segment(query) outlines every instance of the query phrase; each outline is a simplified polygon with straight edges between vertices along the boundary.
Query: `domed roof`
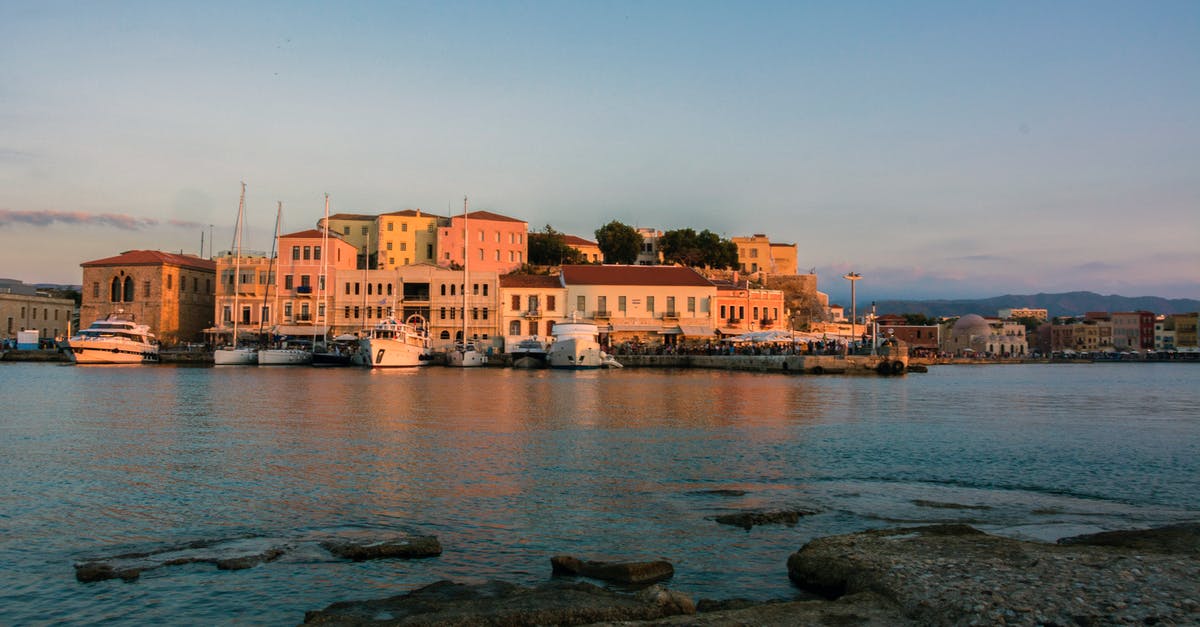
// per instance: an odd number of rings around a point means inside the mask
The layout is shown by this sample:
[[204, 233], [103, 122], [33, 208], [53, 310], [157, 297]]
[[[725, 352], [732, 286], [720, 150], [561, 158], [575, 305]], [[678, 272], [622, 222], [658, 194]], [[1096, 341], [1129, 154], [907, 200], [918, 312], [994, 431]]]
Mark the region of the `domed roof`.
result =
[[968, 314], [960, 318], [953, 326], [951, 330], [951, 334], [957, 336], [985, 336], [991, 334], [991, 327], [985, 319], [976, 314]]

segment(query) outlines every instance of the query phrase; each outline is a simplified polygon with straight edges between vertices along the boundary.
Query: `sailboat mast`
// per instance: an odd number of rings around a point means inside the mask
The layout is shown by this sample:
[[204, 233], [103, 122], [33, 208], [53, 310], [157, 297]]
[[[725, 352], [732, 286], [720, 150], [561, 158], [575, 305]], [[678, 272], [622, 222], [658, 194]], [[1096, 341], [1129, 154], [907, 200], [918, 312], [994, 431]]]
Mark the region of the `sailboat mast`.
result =
[[[282, 201], [277, 201], [277, 217], [276, 222], [275, 235], [272, 247], [272, 262], [278, 257], [278, 242], [281, 232]], [[279, 288], [277, 280], [276, 282], [275, 298], [274, 302], [272, 316], [277, 316], [280, 321], [284, 320], [279, 312]]]
[[467, 284], [469, 281], [469, 259], [468, 244], [469, 236], [467, 206], [467, 196], [464, 196], [464, 212], [463, 216], [464, 234], [464, 239], [463, 250], [464, 254], [463, 273], [463, 283], [461, 287], [463, 302], [462, 316], [463, 326], [462, 340], [464, 351], [467, 343], [467, 307], [468, 303], [467, 296]]
[[[281, 200], [278, 205], [275, 230], [276, 237], [272, 244], [271, 252], [269, 258], [267, 280], [268, 290], [264, 292], [263, 308], [266, 309], [267, 299], [272, 287], [274, 288], [275, 296], [275, 305], [273, 315], [277, 314], [278, 304], [278, 287], [276, 284], [274, 273], [274, 266], [276, 254], [277, 241], [280, 227], [282, 205]], [[259, 339], [261, 341], [264, 330], [265, 319], [260, 310], [260, 318]]]
[[231, 314], [233, 321], [233, 334], [231, 340], [231, 346], [236, 348], [238, 344], [238, 326], [240, 315], [239, 303], [240, 287], [240, 264], [242, 256], [242, 239], [244, 216], [245, 185], [244, 180], [241, 184], [241, 190], [239, 202], [239, 208], [235, 228], [235, 265], [234, 296]]
[[[327, 283], [329, 227], [328, 223], [330, 202], [329, 194], [325, 194], [324, 218], [322, 234], [322, 256], [321, 275], [319, 280], [320, 298], [321, 320], [318, 324], [329, 326], [327, 322], [329, 316], [328, 307], [328, 291], [326, 281]], [[328, 335], [329, 327], [325, 329], [326, 342], [328, 339]]]

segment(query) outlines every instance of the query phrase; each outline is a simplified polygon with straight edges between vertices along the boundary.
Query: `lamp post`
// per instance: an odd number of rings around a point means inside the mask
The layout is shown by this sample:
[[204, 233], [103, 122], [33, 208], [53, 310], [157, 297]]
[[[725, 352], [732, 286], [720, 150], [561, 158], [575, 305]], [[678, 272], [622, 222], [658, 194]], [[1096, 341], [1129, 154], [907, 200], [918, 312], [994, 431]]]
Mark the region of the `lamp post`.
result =
[[[861, 274], [854, 272], [850, 272], [842, 277], [850, 282], [851, 290], [852, 307], [851, 326], [851, 342], [854, 338], [856, 329], [856, 297], [855, 290], [856, 282], [861, 279]], [[848, 354], [850, 341], [846, 343], [846, 353]]]

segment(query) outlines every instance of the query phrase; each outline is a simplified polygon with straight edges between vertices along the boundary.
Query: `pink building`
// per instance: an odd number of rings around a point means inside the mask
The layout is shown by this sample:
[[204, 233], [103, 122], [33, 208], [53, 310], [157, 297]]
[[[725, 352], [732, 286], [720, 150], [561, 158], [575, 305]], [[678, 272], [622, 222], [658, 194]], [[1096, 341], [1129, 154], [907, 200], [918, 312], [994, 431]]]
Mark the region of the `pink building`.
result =
[[[357, 256], [356, 248], [331, 232], [326, 240], [320, 230], [311, 229], [280, 236], [278, 256], [274, 272], [279, 312], [272, 316], [274, 323], [283, 327], [317, 325], [328, 326], [330, 322], [324, 306], [332, 299], [338, 271], [355, 271]], [[302, 335], [300, 330], [290, 328], [285, 330], [277, 328], [276, 333]]]
[[[528, 222], [485, 211], [476, 211], [466, 214], [467, 232], [466, 250], [469, 255], [469, 267], [471, 271], [507, 273], [520, 268], [527, 260], [527, 242]], [[464, 216], [451, 216], [449, 226], [439, 226], [437, 265], [445, 267], [461, 267], [464, 262]]]

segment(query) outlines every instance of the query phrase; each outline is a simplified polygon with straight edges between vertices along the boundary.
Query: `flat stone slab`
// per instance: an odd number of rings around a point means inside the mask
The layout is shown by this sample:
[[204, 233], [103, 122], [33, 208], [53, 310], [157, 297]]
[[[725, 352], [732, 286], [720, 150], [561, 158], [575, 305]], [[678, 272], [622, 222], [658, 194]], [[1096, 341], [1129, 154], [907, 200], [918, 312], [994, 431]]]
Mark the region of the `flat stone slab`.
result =
[[292, 548], [286, 544], [277, 544], [277, 539], [251, 538], [236, 538], [210, 541], [200, 541], [165, 547], [159, 550], [129, 553], [79, 562], [74, 565], [77, 580], [84, 583], [118, 578], [128, 581], [137, 580], [143, 572], [164, 567], [198, 563], [210, 563], [222, 570], [240, 570], [276, 560]]
[[609, 621], [645, 621], [694, 612], [694, 604], [688, 596], [655, 586], [632, 595], [616, 593], [585, 582], [560, 582], [531, 587], [496, 581], [473, 585], [442, 581], [400, 595], [382, 599], [334, 603], [322, 610], [306, 612], [305, 624], [340, 625], [420, 625], [463, 626], [578, 625]]
[[[921, 625], [1014, 624], [1102, 625], [1131, 623], [1150, 624], [1200, 624], [1200, 559], [1194, 551], [1174, 549], [1195, 540], [1196, 529], [1178, 528], [1168, 531], [1126, 532], [1121, 546], [1099, 546], [1068, 541], [1061, 544], [1045, 544], [992, 536], [965, 525], [936, 525], [923, 527], [868, 531], [813, 540], [788, 559], [788, 574], [798, 586], [834, 597], [865, 592], [876, 594], [895, 604], [906, 621]], [[1150, 538], [1171, 537], [1171, 542], [1156, 544], [1157, 549], [1130, 548], [1139, 535]]]
[[675, 572], [673, 567], [668, 561], [628, 562], [586, 561], [570, 556], [555, 556], [550, 559], [554, 574], [565, 574], [578, 575], [621, 584], [644, 584], [671, 578]]
[[777, 511], [757, 511], [739, 512], [714, 516], [713, 520], [720, 524], [736, 526], [748, 530], [755, 526], [777, 524], [792, 526], [798, 523], [799, 519], [804, 516], [811, 515], [815, 512], [800, 510], [779, 510]]
[[442, 554], [442, 548], [436, 536], [417, 536], [384, 540], [361, 540], [333, 539], [320, 542], [321, 546], [335, 556], [358, 561], [375, 559], [396, 558], [408, 559], [434, 557]]

